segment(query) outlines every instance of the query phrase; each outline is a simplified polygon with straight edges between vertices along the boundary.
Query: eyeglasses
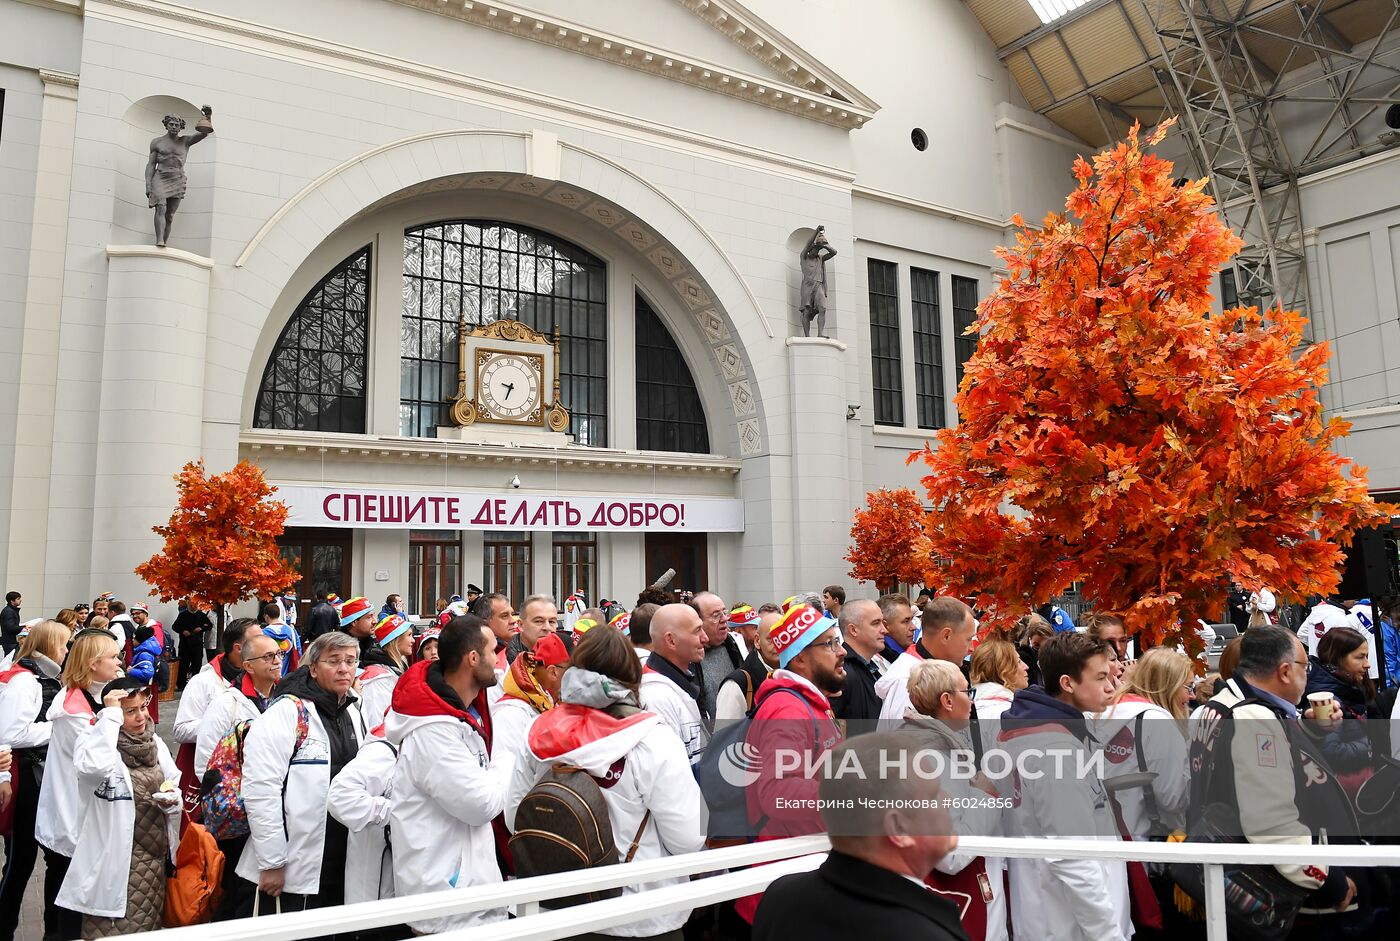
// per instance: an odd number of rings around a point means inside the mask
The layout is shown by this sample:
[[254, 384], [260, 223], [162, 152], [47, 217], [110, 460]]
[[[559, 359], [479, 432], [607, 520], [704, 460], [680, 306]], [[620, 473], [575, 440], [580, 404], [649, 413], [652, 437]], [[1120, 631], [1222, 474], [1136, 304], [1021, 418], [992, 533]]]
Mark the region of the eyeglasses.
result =
[[276, 650], [258, 657], [244, 658], [244, 664], [262, 661], [280, 661], [284, 659], [286, 655], [282, 650]]
[[358, 658], [351, 658], [349, 659], [326, 659], [319, 661], [333, 669], [338, 669], [343, 667], [353, 669], [358, 666]]
[[1300, 661], [1294, 660], [1293, 663], [1302, 666], [1304, 674], [1310, 674], [1312, 671], [1312, 663], [1310, 660]]
[[843, 643], [842, 638], [838, 636], [827, 641], [819, 642], [813, 642], [809, 647], [816, 648], [824, 648], [831, 652], [835, 652], [841, 649]]

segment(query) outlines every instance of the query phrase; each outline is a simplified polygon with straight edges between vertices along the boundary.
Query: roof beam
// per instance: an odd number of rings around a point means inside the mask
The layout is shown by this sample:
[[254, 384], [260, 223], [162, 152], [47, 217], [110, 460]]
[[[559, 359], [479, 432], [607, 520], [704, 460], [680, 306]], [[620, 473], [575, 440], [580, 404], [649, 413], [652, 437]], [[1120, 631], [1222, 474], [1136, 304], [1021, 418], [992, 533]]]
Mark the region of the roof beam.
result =
[[1043, 25], [999, 48], [997, 52], [999, 59], [1004, 60], [1014, 53], [1034, 43], [1040, 39], [1057, 32], [1064, 27], [1116, 2], [1116, 0], [1093, 0], [1051, 22]]

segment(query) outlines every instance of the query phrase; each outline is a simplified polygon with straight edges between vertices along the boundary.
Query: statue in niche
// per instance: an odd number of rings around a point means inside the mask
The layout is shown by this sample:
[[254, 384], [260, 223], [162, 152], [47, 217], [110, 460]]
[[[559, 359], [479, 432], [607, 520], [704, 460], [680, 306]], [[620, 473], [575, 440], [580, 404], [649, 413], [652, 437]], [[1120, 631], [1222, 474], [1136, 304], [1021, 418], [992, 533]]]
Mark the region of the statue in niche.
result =
[[802, 277], [800, 296], [800, 311], [803, 316], [803, 336], [810, 336], [810, 327], [813, 320], [817, 321], [818, 336], [826, 338], [827, 297], [825, 261], [838, 253], [830, 245], [825, 235], [824, 226], [819, 225], [801, 253], [800, 262]]
[[187, 177], [184, 168], [189, 148], [213, 133], [211, 108], [206, 105], [201, 108], [203, 116], [196, 126], [196, 134], [181, 136], [187, 122], [175, 115], [166, 115], [163, 120], [166, 134], [153, 140], [150, 145], [148, 162], [145, 171], [146, 194], [154, 213], [156, 246], [166, 247], [174, 215], [186, 193]]

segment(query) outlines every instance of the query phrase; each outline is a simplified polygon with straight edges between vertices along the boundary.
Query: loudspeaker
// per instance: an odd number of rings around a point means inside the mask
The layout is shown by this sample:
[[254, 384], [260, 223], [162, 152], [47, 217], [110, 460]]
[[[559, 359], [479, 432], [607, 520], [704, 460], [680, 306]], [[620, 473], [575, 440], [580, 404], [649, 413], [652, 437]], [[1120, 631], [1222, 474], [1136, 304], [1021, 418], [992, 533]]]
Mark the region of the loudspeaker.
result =
[[1375, 601], [1384, 596], [1391, 595], [1396, 589], [1396, 536], [1393, 525], [1387, 525], [1357, 531], [1347, 555], [1347, 561], [1339, 592], [1343, 598], [1354, 599], [1368, 597]]

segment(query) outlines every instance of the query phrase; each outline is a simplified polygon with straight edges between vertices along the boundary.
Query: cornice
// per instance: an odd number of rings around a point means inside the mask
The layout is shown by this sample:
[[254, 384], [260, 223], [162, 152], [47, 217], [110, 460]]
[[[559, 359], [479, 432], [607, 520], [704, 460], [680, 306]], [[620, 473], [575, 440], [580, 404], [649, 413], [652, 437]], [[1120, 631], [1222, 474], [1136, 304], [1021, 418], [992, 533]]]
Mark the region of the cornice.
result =
[[30, 5], [79, 15], [83, 14], [83, 0], [19, 0]]
[[511, 467], [557, 466], [560, 470], [652, 473], [698, 477], [734, 477], [742, 467], [741, 461], [703, 455], [631, 451], [570, 446], [561, 448], [526, 444], [500, 445], [426, 438], [406, 438], [255, 429], [244, 429], [240, 435], [240, 451], [253, 455], [326, 458], [362, 461], [405, 462]]
[[786, 80], [747, 73], [675, 51], [604, 32], [567, 19], [502, 2], [427, 0], [390, 0], [401, 4], [672, 80], [699, 87], [820, 122], [850, 129], [859, 128], [873, 116], [877, 106], [852, 89], [847, 90], [865, 101], [844, 100], [830, 83], [820, 79], [788, 54], [768, 45], [769, 39], [755, 39], [778, 53], [777, 63], [786, 71], [789, 62], [796, 81], [807, 83], [805, 87]]

